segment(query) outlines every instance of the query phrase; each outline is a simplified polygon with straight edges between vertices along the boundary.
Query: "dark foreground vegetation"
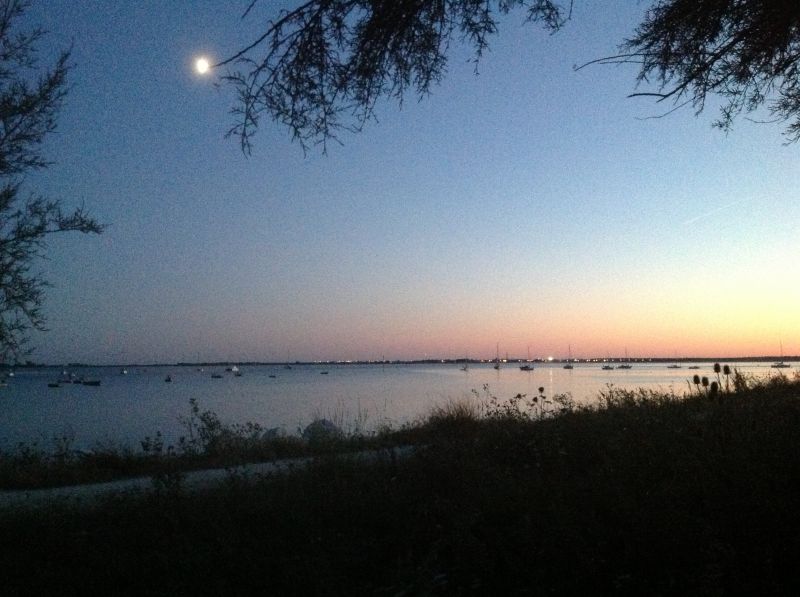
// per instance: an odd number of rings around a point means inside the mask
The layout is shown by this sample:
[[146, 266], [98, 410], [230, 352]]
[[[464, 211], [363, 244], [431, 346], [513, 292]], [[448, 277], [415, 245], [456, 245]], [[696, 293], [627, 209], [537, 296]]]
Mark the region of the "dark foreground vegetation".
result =
[[[182, 487], [180, 473], [157, 475], [153, 493], [115, 496], [82, 508], [56, 504], [35, 510], [0, 510], [0, 573], [3, 594], [228, 594], [311, 595], [530, 594], [798, 594], [800, 543], [800, 380], [776, 377], [758, 382], [733, 375], [715, 386], [698, 384], [689, 398], [646, 391], [606, 390], [593, 408], [574, 406], [568, 397], [517, 396], [505, 402], [494, 398], [442, 407], [416, 425], [357, 441], [417, 446], [408, 456], [365, 461], [337, 456], [331, 439], [308, 466], [256, 481], [233, 476], [217, 489], [194, 494]], [[343, 443], [353, 449], [354, 437]]]
[[338, 426], [326, 427], [323, 423], [333, 424], [324, 420], [314, 422], [306, 428], [303, 435], [290, 435], [278, 429], [267, 429], [256, 423], [226, 425], [211, 411], [202, 411], [195, 400], [191, 400], [189, 415], [180, 419], [185, 431], [175, 446], [166, 444], [159, 431], [144, 438], [136, 449], [129, 446], [99, 445], [90, 450], [76, 450], [72, 448], [74, 437], [54, 437], [50, 450], [37, 444], [20, 444], [11, 450], [0, 451], [0, 490], [35, 489], [102, 482], [142, 476], [166, 477], [194, 470], [228, 467], [252, 463], [356, 451], [385, 446], [384, 434], [365, 435], [357, 430], [346, 434]]

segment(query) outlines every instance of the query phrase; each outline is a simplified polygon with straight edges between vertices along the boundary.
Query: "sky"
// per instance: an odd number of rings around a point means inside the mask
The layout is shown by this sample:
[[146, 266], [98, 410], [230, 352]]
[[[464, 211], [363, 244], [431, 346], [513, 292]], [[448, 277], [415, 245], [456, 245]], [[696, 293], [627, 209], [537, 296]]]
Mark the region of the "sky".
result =
[[101, 364], [194, 361], [252, 361], [443, 358], [511, 356], [572, 357], [690, 357], [800, 354], [800, 167], [800, 145], [785, 145], [780, 126], [739, 119], [730, 135], [712, 128], [714, 106], [697, 116], [690, 107], [655, 120], [666, 108], [627, 96], [635, 87], [633, 67], [595, 66], [575, 71], [574, 66], [612, 53], [640, 19], [647, 2], [584, 0], [575, 3], [572, 21], [553, 36], [513, 13], [504, 19], [476, 75], [468, 47], [454, 46], [445, 79], [428, 97], [378, 105], [378, 121], [322, 151], [303, 152], [283, 127], [264, 119], [249, 158], [225, 134], [232, 123], [233, 90], [193, 71], [197, 56], [221, 60], [250, 42], [285, 3], [262, 0], [244, 21], [241, 16], [249, 1], [35, 1], [25, 19], [50, 31], [41, 46], [43, 60], [71, 44], [74, 68], [58, 127], [43, 149], [54, 165], [26, 177], [25, 186], [71, 206], [82, 205], [108, 227], [101, 236], [60, 236], [49, 241], [46, 260], [35, 265], [51, 283], [44, 308], [49, 331], [32, 335], [33, 361], [50, 363], [85, 362]]

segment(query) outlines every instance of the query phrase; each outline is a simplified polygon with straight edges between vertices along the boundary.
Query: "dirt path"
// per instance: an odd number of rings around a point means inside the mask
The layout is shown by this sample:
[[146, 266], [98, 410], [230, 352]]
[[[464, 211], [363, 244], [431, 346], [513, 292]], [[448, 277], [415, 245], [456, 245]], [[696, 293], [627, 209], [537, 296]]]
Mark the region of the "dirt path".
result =
[[[155, 482], [153, 476], [147, 476], [108, 482], [41, 489], [0, 491], [0, 510], [24, 508], [36, 508], [56, 503], [78, 505], [91, 503], [101, 498], [120, 493], [145, 493], [155, 490]], [[295, 468], [304, 466], [310, 461], [309, 457], [264, 463], [243, 465], [232, 467], [182, 472], [180, 479], [181, 487], [190, 491], [196, 491], [215, 486], [231, 476], [256, 479], [271, 474], [290, 471]]]
[[[90, 505], [99, 499], [116, 494], [143, 494], [154, 491], [157, 483], [152, 475], [109, 482], [30, 490], [0, 490], [0, 513], [9, 510], [25, 508], [39, 508], [54, 504], [73, 505]], [[312, 457], [307, 457], [221, 468], [181, 472], [180, 483], [182, 488], [189, 491], [199, 491], [216, 486], [232, 477], [255, 480], [272, 474], [288, 472], [305, 466], [312, 461]], [[341, 456], [369, 462], [384, 458], [395, 458], [408, 455], [414, 448], [407, 446], [386, 450], [362, 452]]]

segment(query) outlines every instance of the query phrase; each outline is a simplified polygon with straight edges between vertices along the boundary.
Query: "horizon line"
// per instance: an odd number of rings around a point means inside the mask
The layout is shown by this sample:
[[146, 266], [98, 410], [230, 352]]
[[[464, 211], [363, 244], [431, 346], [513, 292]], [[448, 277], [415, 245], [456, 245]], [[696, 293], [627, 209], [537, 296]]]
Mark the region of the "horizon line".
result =
[[[464, 357], [458, 358], [439, 358], [426, 357], [407, 359], [355, 359], [256, 361], [233, 360], [215, 361], [186, 361], [139, 363], [113, 363], [107, 364], [75, 362], [61, 363], [39, 363], [31, 362], [11, 364], [0, 363], [1, 369], [26, 368], [82, 367], [163, 367], [167, 366], [184, 367], [206, 367], [240, 365], [251, 366], [282, 366], [287, 364], [296, 365], [359, 365], [382, 364], [451, 364], [470, 363], [479, 364], [497, 362], [494, 358], [481, 359]], [[721, 362], [725, 361], [738, 362], [800, 361], [800, 355], [787, 356], [771, 355], [751, 356], [700, 357], [600, 357], [578, 358], [510, 358], [498, 359], [502, 363], [635, 363], [662, 363]]]

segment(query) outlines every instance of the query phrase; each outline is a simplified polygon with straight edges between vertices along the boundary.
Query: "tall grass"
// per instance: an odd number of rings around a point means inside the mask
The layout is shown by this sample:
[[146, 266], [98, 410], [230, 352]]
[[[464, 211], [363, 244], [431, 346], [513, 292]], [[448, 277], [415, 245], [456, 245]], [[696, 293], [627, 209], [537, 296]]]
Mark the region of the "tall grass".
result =
[[0, 451], [0, 489], [26, 489], [90, 483], [148, 475], [162, 476], [190, 470], [224, 467], [335, 452], [349, 452], [369, 447], [369, 440], [360, 431], [363, 421], [357, 420], [350, 433], [323, 434], [304, 439], [299, 433], [295, 435], [287, 434], [279, 429], [267, 429], [254, 422], [227, 424], [222, 422], [214, 411], [202, 409], [195, 399], [189, 401], [189, 413], [180, 420], [185, 432], [174, 445], [166, 444], [159, 431], [139, 441], [138, 449], [110, 444], [97, 445], [91, 450], [72, 450], [73, 437], [54, 437], [51, 449], [35, 444], [19, 444], [13, 450]]

